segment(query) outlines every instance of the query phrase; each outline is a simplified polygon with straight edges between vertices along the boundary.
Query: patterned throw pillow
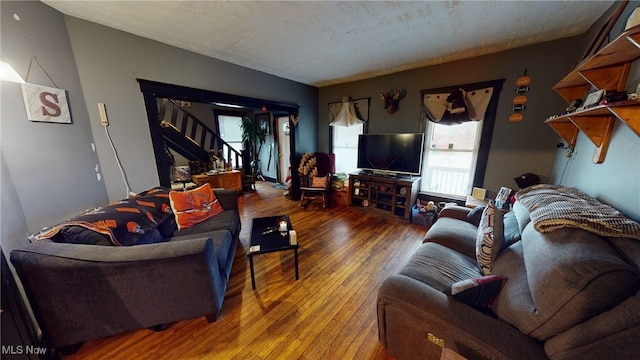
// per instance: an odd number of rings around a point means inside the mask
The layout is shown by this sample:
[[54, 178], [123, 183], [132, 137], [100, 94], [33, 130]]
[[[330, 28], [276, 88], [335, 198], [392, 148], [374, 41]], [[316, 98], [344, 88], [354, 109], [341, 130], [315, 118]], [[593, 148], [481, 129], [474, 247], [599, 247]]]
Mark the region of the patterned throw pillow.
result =
[[175, 216], [178, 230], [182, 230], [208, 219], [220, 213], [224, 210], [213, 192], [209, 183], [207, 183], [195, 189], [187, 191], [171, 191], [169, 194], [171, 207]]
[[489, 275], [460, 281], [453, 284], [447, 289], [445, 290], [445, 294], [453, 296], [456, 299], [479, 310], [486, 310], [497, 296], [506, 282], [507, 281], [507, 277], [500, 275]]
[[478, 264], [483, 275], [490, 275], [492, 266], [500, 251], [504, 242], [504, 233], [502, 217], [502, 213], [495, 206], [491, 200], [483, 212], [478, 229], [476, 243], [476, 256]]

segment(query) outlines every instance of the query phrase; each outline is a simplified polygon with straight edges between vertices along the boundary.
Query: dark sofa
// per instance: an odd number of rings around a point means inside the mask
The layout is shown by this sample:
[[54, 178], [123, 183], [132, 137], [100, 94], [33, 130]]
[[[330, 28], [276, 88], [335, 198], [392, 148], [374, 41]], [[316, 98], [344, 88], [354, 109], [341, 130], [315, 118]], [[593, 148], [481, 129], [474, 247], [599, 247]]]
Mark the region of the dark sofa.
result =
[[[440, 359], [442, 346], [454, 350], [468, 359], [628, 359], [640, 357], [640, 225], [590, 199], [587, 208], [570, 202], [565, 208], [546, 200], [556, 191], [567, 191], [559, 187], [541, 187], [544, 194], [526, 207], [521, 199], [516, 202], [512, 211], [503, 216], [497, 211], [493, 231], [502, 235], [502, 244], [493, 244], [496, 249], [489, 276], [507, 278], [495, 295], [487, 294], [486, 288], [465, 299], [450, 295], [451, 286], [473, 279], [487, 278], [480, 268], [477, 254], [479, 225], [471, 209], [460, 207], [445, 207], [439, 218], [427, 232], [423, 242], [400, 272], [387, 278], [379, 290], [377, 302], [379, 335], [381, 343], [399, 360], [416, 359]], [[596, 227], [605, 224], [605, 211], [610, 211], [617, 219], [599, 230], [610, 230], [620, 236], [602, 236], [580, 228], [565, 226], [571, 219], [558, 220], [553, 217], [570, 214], [588, 217], [590, 211]], [[537, 218], [538, 213], [549, 208], [550, 219]], [[485, 306], [475, 300], [488, 295]]]
[[168, 218], [158, 226], [169, 236], [158, 243], [129, 246], [105, 246], [54, 242], [50, 240], [36, 241], [11, 252], [10, 258], [22, 283], [31, 306], [43, 333], [43, 344], [64, 353], [75, 352], [84, 341], [145, 328], [160, 329], [171, 323], [205, 315], [208, 321], [215, 321], [220, 313], [238, 242], [241, 227], [236, 190], [213, 190], [223, 208], [223, 212], [191, 227], [178, 231], [173, 217]]

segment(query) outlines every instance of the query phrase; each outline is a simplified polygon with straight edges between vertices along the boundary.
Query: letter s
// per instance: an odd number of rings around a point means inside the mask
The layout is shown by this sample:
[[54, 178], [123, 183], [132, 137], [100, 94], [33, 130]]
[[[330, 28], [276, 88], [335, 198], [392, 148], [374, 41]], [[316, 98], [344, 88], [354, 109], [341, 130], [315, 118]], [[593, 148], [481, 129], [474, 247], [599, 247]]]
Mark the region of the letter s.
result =
[[[61, 115], [61, 108], [57, 105], [58, 101], [58, 95], [46, 92], [42, 92], [40, 95], [40, 100], [43, 104], [42, 109], [43, 115], [48, 116], [57, 117]], [[48, 96], [52, 96], [54, 102], [49, 101]], [[50, 112], [45, 106], [48, 106], [54, 112]]]

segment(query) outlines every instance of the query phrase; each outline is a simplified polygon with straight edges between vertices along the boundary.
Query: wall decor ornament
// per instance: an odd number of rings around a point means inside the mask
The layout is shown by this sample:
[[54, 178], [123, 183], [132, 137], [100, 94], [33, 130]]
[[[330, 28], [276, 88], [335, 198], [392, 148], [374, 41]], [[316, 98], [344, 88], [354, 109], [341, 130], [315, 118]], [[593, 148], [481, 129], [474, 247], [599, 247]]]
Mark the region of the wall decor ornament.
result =
[[24, 83], [22, 86], [23, 97], [28, 120], [36, 122], [67, 123], [72, 122], [68, 103], [65, 90], [36, 84]]
[[[22, 83], [23, 100], [24, 100], [27, 117], [29, 120], [37, 122], [68, 123], [72, 122], [68, 103], [65, 90], [59, 88], [45, 69], [35, 57], [31, 57], [25, 78], [25, 82]], [[35, 62], [54, 87], [45, 86], [26, 82], [28, 81], [32, 66]]]
[[526, 109], [526, 103], [528, 99], [524, 94], [528, 92], [530, 89], [531, 78], [527, 74], [527, 69], [524, 70], [524, 75], [517, 78], [515, 82], [516, 88], [515, 90], [516, 94], [512, 102], [512, 110], [514, 113], [509, 116], [509, 122], [515, 123], [516, 122], [520, 122], [525, 118], [520, 112]]
[[384, 107], [389, 114], [393, 114], [399, 109], [399, 105], [400, 101], [406, 96], [407, 92], [405, 89], [399, 90], [394, 88], [387, 92], [383, 90], [380, 91], [381, 99], [384, 103]]

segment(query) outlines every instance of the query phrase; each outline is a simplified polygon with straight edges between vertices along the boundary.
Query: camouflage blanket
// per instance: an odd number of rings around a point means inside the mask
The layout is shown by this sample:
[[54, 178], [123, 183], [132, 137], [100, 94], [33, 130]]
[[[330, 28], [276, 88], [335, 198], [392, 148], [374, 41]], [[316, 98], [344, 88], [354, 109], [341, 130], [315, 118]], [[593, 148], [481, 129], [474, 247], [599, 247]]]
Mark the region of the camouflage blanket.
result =
[[545, 184], [539, 184], [519, 191], [516, 195], [516, 200], [526, 207], [536, 230], [544, 233], [567, 227], [579, 228], [601, 236], [640, 239], [640, 223], [628, 218], [614, 208], [588, 196], [575, 188]]

